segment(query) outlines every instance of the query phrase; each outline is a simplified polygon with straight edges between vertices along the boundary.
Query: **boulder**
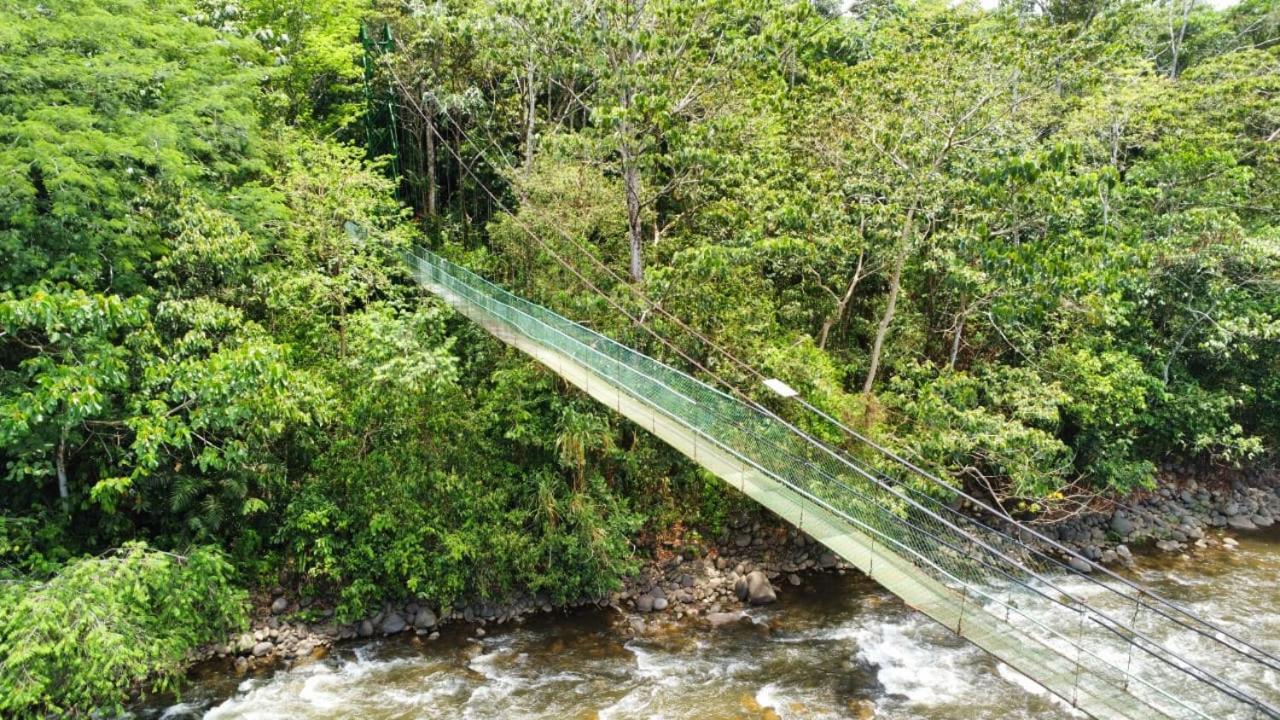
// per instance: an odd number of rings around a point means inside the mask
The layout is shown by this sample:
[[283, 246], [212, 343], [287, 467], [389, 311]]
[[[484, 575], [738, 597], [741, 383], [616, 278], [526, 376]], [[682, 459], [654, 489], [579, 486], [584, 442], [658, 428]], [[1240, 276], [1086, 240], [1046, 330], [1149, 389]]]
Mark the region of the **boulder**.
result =
[[1111, 530], [1117, 535], [1122, 538], [1127, 537], [1135, 528], [1134, 523], [1118, 512], [1111, 520], [1110, 525]]
[[654, 607], [654, 598], [650, 595], [647, 594], [637, 598], [636, 603], [637, 610], [642, 613], [647, 613], [653, 611]]
[[657, 597], [653, 599], [652, 609], [655, 611], [664, 611], [668, 606], [668, 599], [664, 597]]
[[776, 601], [776, 594], [766, 575], [759, 570], [751, 572], [746, 578], [747, 592], [747, 599], [750, 604], [757, 605], [768, 604]]
[[369, 619], [365, 619], [360, 624], [358, 630], [358, 636], [366, 638], [372, 636], [374, 631], [374, 627], [372, 621]]
[[706, 621], [713, 627], [718, 627], [739, 622], [748, 616], [740, 610], [736, 612], [714, 612], [710, 613], [705, 616]]
[[282, 597], [278, 597], [273, 602], [270, 609], [272, 614], [277, 615], [284, 613], [288, 608], [289, 604], [286, 598]]
[[390, 612], [382, 621], [379, 626], [379, 630], [385, 635], [392, 635], [403, 631], [407, 627], [407, 623], [402, 615], [397, 612]]
[[435, 613], [428, 608], [420, 608], [414, 618], [413, 624], [416, 628], [423, 629], [427, 629], [435, 627], [438, 623], [438, 619]]
[[746, 577], [738, 577], [734, 584], [734, 592], [740, 601], [745, 601], [749, 598], [748, 583]]
[[1093, 568], [1092, 564], [1077, 556], [1073, 555], [1068, 558], [1067, 564], [1074, 570], [1081, 573], [1091, 573]]
[[1249, 530], [1256, 529], [1257, 525], [1247, 516], [1241, 515], [1232, 515], [1227, 518], [1226, 523], [1230, 528], [1238, 530]]
[[254, 635], [250, 633], [243, 633], [236, 641], [233, 647], [235, 653], [239, 655], [243, 655], [251, 652], [256, 642]]
[[274, 649], [274, 645], [268, 641], [258, 642], [253, 648], [252, 653], [254, 657], [263, 657], [270, 654]]

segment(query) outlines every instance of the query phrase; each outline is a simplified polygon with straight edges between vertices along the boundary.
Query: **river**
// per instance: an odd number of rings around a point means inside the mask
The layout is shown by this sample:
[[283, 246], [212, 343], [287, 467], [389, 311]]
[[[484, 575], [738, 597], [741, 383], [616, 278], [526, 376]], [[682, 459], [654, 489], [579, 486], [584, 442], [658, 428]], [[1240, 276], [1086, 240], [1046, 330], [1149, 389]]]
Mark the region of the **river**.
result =
[[[754, 718], [1033, 719], [1067, 717], [1069, 711], [1026, 679], [904, 605], [873, 582], [852, 574], [808, 576], [802, 586], [782, 588], [776, 605], [752, 609], [742, 622], [714, 628], [691, 621], [667, 625], [651, 620], [646, 631], [634, 638], [627, 620], [611, 609], [543, 616], [475, 638], [463, 627], [450, 627], [433, 643], [396, 639], [340, 646], [323, 661], [245, 679], [232, 677], [223, 667], [201, 670], [181, 701], [142, 709], [144, 718], [225, 720], [298, 719], [406, 720], [420, 718], [545, 718], [557, 720], [644, 718]], [[1280, 646], [1280, 532], [1239, 536], [1235, 550], [1211, 548], [1186, 559], [1170, 555], [1141, 555], [1131, 574], [1150, 587], [1276, 654]], [[1276, 677], [1259, 680], [1270, 701], [1280, 703]], [[1200, 659], [1212, 668], [1214, 657]]]

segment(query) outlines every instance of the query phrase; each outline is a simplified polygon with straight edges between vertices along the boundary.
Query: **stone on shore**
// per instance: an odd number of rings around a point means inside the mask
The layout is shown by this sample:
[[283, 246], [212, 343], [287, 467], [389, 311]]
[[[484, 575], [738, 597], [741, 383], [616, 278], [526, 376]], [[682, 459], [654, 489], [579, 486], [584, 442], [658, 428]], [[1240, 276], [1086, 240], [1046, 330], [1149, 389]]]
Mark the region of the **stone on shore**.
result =
[[1092, 564], [1077, 556], [1069, 556], [1067, 563], [1074, 570], [1081, 573], [1091, 573], [1093, 569]]
[[253, 647], [252, 651], [253, 657], [263, 657], [269, 655], [274, 649], [274, 645], [269, 641], [263, 641], [258, 643]]
[[706, 621], [713, 627], [718, 627], [739, 622], [747, 617], [746, 613], [739, 611], [734, 612], [714, 612], [710, 613], [705, 616]]
[[404, 617], [397, 612], [392, 612], [383, 619], [379, 627], [380, 631], [385, 635], [392, 635], [404, 631], [407, 625]]
[[1227, 525], [1233, 529], [1240, 530], [1249, 530], [1256, 529], [1257, 525], [1247, 516], [1243, 515], [1232, 515], [1227, 518]]
[[413, 624], [416, 628], [423, 629], [427, 629], [434, 628], [438, 623], [438, 619], [434, 612], [427, 608], [420, 608], [414, 618]]
[[287, 599], [283, 597], [278, 597], [273, 602], [270, 609], [272, 614], [277, 615], [284, 613], [288, 608], [289, 603]]
[[759, 605], [772, 603], [776, 601], [776, 594], [766, 575], [757, 569], [746, 576], [747, 601], [753, 605]]
[[243, 655], [251, 652], [256, 642], [254, 635], [246, 632], [240, 635], [234, 645], [234, 652], [238, 655]]
[[1110, 522], [1110, 528], [1119, 538], [1124, 538], [1131, 534], [1135, 528], [1134, 524], [1125, 516], [1121, 512], [1117, 511]]

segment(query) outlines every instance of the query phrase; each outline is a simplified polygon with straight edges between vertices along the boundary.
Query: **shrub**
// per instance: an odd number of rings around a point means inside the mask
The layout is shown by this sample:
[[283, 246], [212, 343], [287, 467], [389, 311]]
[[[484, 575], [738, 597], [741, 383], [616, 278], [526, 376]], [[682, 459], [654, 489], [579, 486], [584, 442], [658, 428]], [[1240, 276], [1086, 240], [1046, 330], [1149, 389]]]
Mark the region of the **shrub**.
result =
[[192, 649], [219, 640], [246, 623], [246, 595], [230, 583], [231, 567], [216, 549], [197, 549], [181, 556], [147, 548], [143, 543], [131, 543], [107, 554], [71, 562], [47, 580], [15, 579], [0, 584], [0, 717], [74, 716], [102, 712], [119, 712], [135, 686], [157, 693], [174, 689]]

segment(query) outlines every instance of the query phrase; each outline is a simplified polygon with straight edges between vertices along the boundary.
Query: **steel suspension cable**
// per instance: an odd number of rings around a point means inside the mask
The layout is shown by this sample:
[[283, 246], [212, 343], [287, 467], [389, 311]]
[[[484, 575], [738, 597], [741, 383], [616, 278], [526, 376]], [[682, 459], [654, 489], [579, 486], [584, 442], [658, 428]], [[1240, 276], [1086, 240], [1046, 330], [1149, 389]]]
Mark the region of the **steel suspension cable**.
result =
[[[938, 564], [938, 560], [925, 554], [920, 550], [907, 545], [899, 538], [891, 534], [886, 533], [884, 529], [869, 525], [856, 517], [850, 515], [844, 510], [833, 506], [825, 499], [815, 495], [807, 489], [796, 486], [792, 480], [778, 475], [769, 469], [759, 465], [756, 461], [741, 455], [737, 450], [725, 445], [717, 438], [710, 436], [706, 436], [710, 441], [743, 460], [755, 466], [774, 479], [801, 494], [805, 497], [836, 514], [857, 527], [864, 528], [875, 535], [883, 536], [889, 543], [900, 547], [909, 555], [917, 558], [927, 566], [932, 567], [946, 576], [960, 583], [962, 587], [969, 587], [966, 582], [955, 575], [954, 571], [950, 571]], [[1074, 647], [1079, 651], [1087, 654], [1106, 665], [1122, 673], [1126, 677], [1136, 681], [1171, 700], [1177, 704], [1202, 717], [1210, 717], [1187, 705], [1182, 700], [1169, 694], [1160, 688], [1153, 685], [1147, 680], [1139, 676], [1134, 676], [1130, 673], [1126, 673], [1109, 661], [1084, 647], [1077, 641], [1073, 641], [1062, 633], [1047, 625], [1041, 619], [1028, 615], [1015, 605], [1011, 605], [997, 597], [993, 596], [979, 588], [974, 588], [975, 592], [993, 602], [1003, 606], [1025, 618], [1033, 624], [1043, 629], [1050, 634], [1061, 639]], [[881, 514], [887, 515], [891, 521], [908, 527], [932, 537], [949, 546], [958, 550], [956, 546], [927, 529], [914, 525], [909, 521], [895, 515], [872, 498], [872, 509]], [[1013, 582], [1033, 592], [1049, 599], [1054, 600], [1039, 589], [1033, 588], [1017, 578], [1002, 572]], [[1071, 608], [1059, 602], [1068, 609], [1077, 614], [1083, 619], [1083, 615], [1096, 616], [1097, 612], [1086, 606], [1076, 609]], [[621, 361], [609, 357], [600, 352], [598, 348], [588, 346], [588, 350], [622, 367]], [[1250, 704], [1248, 699], [1223, 688], [1215, 686], [1229, 696]], [[654, 404], [655, 409], [668, 415], [678, 422], [685, 422], [679, 416], [671, 415], [671, 411]], [[865, 498], [865, 494], [835, 480], [837, 484]], [[544, 322], [527, 315], [524, 311], [512, 307], [517, 313], [524, 314], [537, 322], [545, 325]], [[776, 449], [783, 450], [778, 448], [775, 442], [767, 438], [760, 438], [765, 442]], [[509, 294], [481, 278], [477, 278], [482, 282], [493, 287], [505, 294]], [[708, 386], [698, 383], [708, 391], [719, 394], [720, 392]], [[734, 425], [738, 425], [739, 421], [725, 417], [724, 420]], [[616, 346], [618, 344], [605, 337], [600, 336], [605, 342]], [[554, 332], [563, 335], [563, 331], [547, 326]], [[462, 268], [456, 269], [469, 275], [475, 275]], [[754, 431], [745, 427], [744, 432], [754, 435]], [[1105, 678], [1101, 679], [1109, 684], [1115, 684]], [[1171, 664], [1176, 669], [1185, 671], [1187, 670]], [[618, 346], [627, 351], [634, 352], [624, 346]], [[680, 373], [676, 369], [666, 368], [675, 373]], [[650, 403], [646, 398], [640, 397], [643, 402]], [[736, 402], [731, 398], [723, 396], [731, 402]], [[692, 382], [697, 383], [695, 379], [687, 378]], [[1116, 634], [1123, 639], [1123, 633]], [[564, 336], [573, 342], [575, 339]], [[702, 433], [702, 431], [692, 428], [697, 432]], [[1104, 629], [1110, 629], [1104, 624]], [[714, 409], [712, 412], [719, 414]], [[558, 318], [570, 323], [570, 321]], [[691, 399], [685, 399], [692, 403]]]
[[[579, 281], [642, 329], [690, 363], [742, 398], [747, 405], [772, 414], [747, 394], [712, 371], [629, 312], [553, 249], [525, 223], [512, 212], [484, 182], [477, 177], [472, 169], [449, 144], [433, 123], [431, 129], [470, 177], [500, 209], [515, 221], [521, 228], [559, 263], [577, 277]], [[564, 237], [616, 281], [628, 288], [653, 310], [670, 319], [679, 327], [757, 378], [766, 379], [763, 374], [672, 314], [624, 279], [568, 234], [557, 228]], [[962, 492], [938, 478], [933, 477], [893, 453], [846, 427], [800, 398], [800, 402], [809, 409], [822, 415], [825, 419], [891, 457], [899, 463], [936, 482], [951, 492]], [[475, 143], [453, 118], [449, 118], [454, 127], [471, 145]], [[490, 162], [481, 149], [477, 158]], [[1005, 515], [1006, 519], [1019, 527], [1023, 526]], [[415, 102], [415, 108], [421, 113], [421, 108]], [[996, 512], [988, 507], [989, 512]]]

